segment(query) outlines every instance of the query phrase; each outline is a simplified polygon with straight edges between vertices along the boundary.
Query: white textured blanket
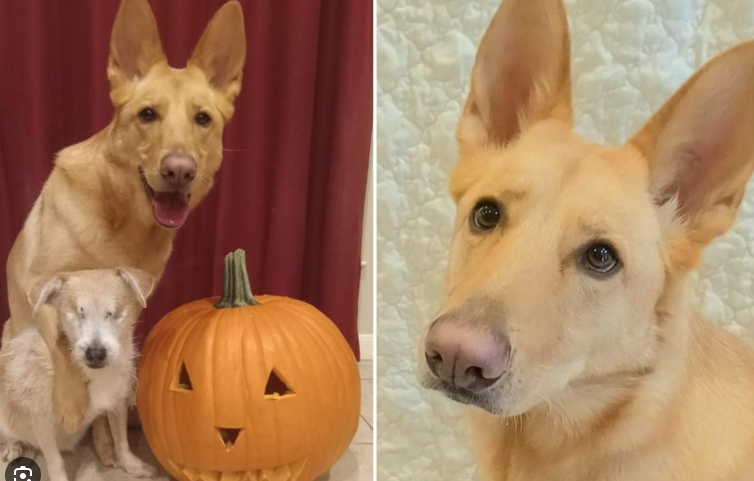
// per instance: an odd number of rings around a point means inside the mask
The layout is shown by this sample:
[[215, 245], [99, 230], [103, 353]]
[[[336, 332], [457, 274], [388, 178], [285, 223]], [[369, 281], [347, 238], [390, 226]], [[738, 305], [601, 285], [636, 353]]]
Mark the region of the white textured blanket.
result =
[[[463, 102], [476, 46], [499, 0], [378, 0], [377, 20], [378, 78], [378, 358], [378, 481], [461, 481], [477, 479], [456, 407], [438, 396], [420, 391], [413, 377], [414, 350], [418, 329], [433, 317], [439, 301], [454, 208], [447, 194], [447, 176], [455, 160], [454, 128]], [[566, 0], [572, 35], [572, 56], [577, 130], [588, 138], [619, 145], [643, 124], [683, 81], [713, 55], [742, 40], [754, 37], [754, 0]], [[708, 248], [693, 290], [706, 317], [743, 336], [754, 337], [754, 189], [751, 185], [734, 230]]]

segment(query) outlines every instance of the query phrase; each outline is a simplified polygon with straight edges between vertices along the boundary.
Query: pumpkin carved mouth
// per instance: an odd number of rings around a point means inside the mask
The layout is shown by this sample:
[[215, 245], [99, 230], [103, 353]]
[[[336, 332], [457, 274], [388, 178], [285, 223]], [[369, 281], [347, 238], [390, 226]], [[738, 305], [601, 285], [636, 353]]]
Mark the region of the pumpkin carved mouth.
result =
[[196, 469], [185, 466], [177, 469], [185, 475], [192, 481], [297, 481], [304, 469], [307, 459], [305, 459], [292, 463], [272, 468], [266, 468], [258, 470], [240, 471], [217, 471]]

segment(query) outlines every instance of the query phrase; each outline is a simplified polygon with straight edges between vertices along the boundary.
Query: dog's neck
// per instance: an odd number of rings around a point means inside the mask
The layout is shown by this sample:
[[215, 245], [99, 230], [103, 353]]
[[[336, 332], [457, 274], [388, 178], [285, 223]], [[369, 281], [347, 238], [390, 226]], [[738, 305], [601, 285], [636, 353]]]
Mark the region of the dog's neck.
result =
[[506, 433], [508, 440], [537, 456], [562, 456], [571, 448], [582, 447], [596, 438], [600, 439], [598, 450], [606, 454], [617, 452], [627, 446], [636, 447], [642, 445], [656, 433], [672, 413], [667, 412], [688, 378], [692, 339], [690, 320], [692, 313], [685, 298], [685, 275], [666, 279], [664, 292], [655, 309], [657, 333], [655, 346], [649, 362], [636, 370], [584, 380], [570, 385], [563, 394], [517, 418], [499, 421]]

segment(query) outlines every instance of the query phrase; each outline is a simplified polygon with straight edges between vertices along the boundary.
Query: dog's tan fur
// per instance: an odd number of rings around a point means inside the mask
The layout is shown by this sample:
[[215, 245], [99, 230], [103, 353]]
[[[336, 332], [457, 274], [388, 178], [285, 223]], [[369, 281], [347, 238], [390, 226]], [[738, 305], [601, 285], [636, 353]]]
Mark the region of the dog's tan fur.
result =
[[[571, 129], [572, 118], [568, 29], [562, 0], [504, 0], [482, 41], [473, 70], [470, 94], [458, 126], [459, 161], [451, 179], [451, 192], [458, 208], [450, 256], [446, 295], [441, 314], [464, 311], [462, 322], [505, 332], [514, 350], [507, 375], [485, 393], [469, 412], [482, 477], [490, 481], [739, 481], [754, 479], [754, 352], [740, 340], [700, 318], [686, 305], [685, 282], [705, 246], [733, 224], [754, 164], [754, 42], [743, 43], [713, 59], [678, 91], [632, 140], [618, 149], [597, 145], [576, 136]], [[610, 240], [618, 252], [622, 270], [602, 280], [586, 274], [578, 264], [578, 249], [596, 239]], [[497, 199], [503, 210], [503, 220], [493, 232], [472, 232], [468, 218], [479, 199]], [[423, 361], [419, 363], [419, 377], [426, 385], [437, 388]]]
[[[58, 272], [108, 268], [126, 265], [141, 269], [159, 278], [169, 257], [175, 232], [157, 224], [142, 178], [155, 191], [168, 190], [160, 173], [160, 161], [168, 155], [191, 156], [196, 162], [196, 176], [190, 186], [190, 208], [195, 207], [207, 194], [222, 160], [222, 131], [233, 112], [233, 103], [240, 89], [246, 46], [242, 12], [238, 2], [229, 2], [218, 11], [207, 27], [185, 69], [174, 69], [168, 66], [161, 45], [155, 21], [147, 0], [123, 0], [113, 27], [108, 74], [115, 113], [113, 120], [104, 130], [82, 143], [66, 148], [58, 154], [55, 166], [10, 253], [7, 264], [8, 290], [11, 317], [3, 331], [3, 340], [13, 338], [35, 322], [52, 353], [55, 371], [54, 406], [56, 417], [69, 432], [78, 430], [87, 408], [86, 389], [80, 371], [71, 366], [66, 337], [61, 336], [55, 311], [48, 307], [42, 308], [34, 320], [25, 295], [40, 279]], [[95, 424], [95, 441], [104, 464], [112, 464], [111, 441], [107, 432], [105, 418], [100, 418]], [[148, 123], [139, 119], [139, 111], [148, 107], [157, 111], [157, 120]], [[210, 125], [199, 125], [194, 118], [200, 110], [211, 117]]]

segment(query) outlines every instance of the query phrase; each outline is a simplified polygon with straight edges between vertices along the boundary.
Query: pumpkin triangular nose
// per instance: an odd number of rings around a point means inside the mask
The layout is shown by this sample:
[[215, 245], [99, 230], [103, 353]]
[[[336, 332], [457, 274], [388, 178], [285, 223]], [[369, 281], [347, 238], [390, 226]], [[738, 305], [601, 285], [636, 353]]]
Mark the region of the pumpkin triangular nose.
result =
[[242, 430], [241, 428], [224, 428], [216, 427], [217, 430], [220, 436], [222, 441], [226, 447], [227, 450], [230, 450], [235, 444]]

